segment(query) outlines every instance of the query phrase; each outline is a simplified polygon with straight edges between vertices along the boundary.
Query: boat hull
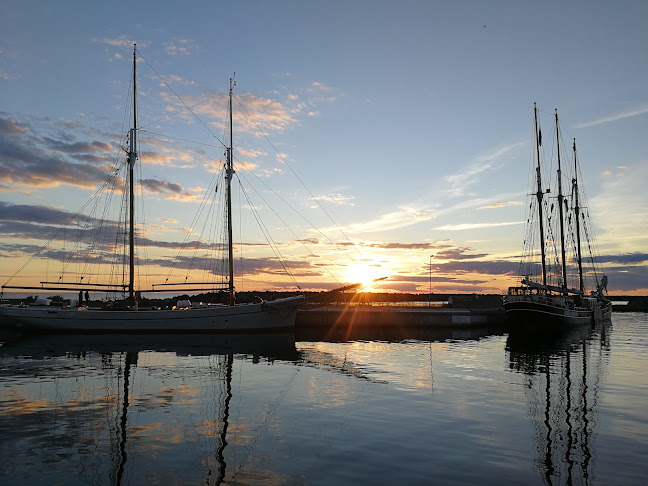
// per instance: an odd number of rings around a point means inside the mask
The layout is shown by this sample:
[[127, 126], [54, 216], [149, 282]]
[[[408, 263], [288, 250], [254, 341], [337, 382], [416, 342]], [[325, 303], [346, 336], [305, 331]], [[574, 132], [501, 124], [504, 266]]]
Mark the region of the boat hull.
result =
[[593, 299], [585, 299], [581, 302], [576, 302], [569, 297], [532, 295], [507, 295], [504, 300], [504, 307], [507, 320], [522, 325], [541, 325], [545, 326], [590, 324], [601, 321], [610, 319], [612, 311], [611, 303], [603, 303]]
[[303, 295], [270, 301], [265, 301], [260, 303], [231, 306], [192, 308], [177, 310], [94, 310], [79, 308], [63, 308], [48, 306], [29, 307], [7, 306], [0, 308], [0, 328], [18, 328], [26, 331], [86, 333], [132, 332], [137, 333], [241, 332], [292, 329], [294, 325], [297, 309], [303, 301]]
[[507, 319], [515, 322], [526, 323], [552, 325], [568, 324], [569, 325], [579, 325], [593, 322], [593, 312], [588, 309], [575, 310], [535, 302], [523, 301], [517, 301], [504, 304], [505, 313]]

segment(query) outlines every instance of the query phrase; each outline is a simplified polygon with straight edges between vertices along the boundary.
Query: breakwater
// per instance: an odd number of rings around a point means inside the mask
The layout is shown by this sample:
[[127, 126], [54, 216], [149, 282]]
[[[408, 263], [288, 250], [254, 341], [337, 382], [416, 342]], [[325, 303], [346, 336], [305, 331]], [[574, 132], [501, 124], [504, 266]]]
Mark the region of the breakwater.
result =
[[486, 309], [444, 308], [411, 308], [360, 306], [307, 308], [298, 312], [295, 325], [299, 328], [308, 328], [361, 327], [365, 328], [380, 327], [464, 327], [503, 324], [505, 320], [504, 311], [498, 308]]

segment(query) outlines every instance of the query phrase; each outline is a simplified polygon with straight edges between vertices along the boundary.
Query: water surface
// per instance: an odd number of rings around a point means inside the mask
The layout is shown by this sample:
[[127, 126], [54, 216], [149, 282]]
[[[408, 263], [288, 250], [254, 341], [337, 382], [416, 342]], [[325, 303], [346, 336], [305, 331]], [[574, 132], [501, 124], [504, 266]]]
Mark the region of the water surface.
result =
[[484, 484], [644, 484], [648, 451], [648, 379], [648, 317], [644, 314], [615, 314], [611, 323], [548, 338], [525, 338], [487, 329], [424, 332], [404, 330], [369, 334], [300, 333], [294, 335], [234, 336], [82, 336], [7, 338], [0, 350], [0, 484]]

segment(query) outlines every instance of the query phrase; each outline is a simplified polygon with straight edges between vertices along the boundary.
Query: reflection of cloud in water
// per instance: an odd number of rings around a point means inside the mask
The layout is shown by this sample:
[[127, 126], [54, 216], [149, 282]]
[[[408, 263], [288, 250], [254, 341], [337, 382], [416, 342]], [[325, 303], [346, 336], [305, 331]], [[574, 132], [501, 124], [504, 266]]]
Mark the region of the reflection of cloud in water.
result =
[[[272, 428], [273, 412], [259, 406], [255, 414], [238, 417], [238, 423], [229, 427], [233, 355], [246, 366], [271, 365], [277, 356], [298, 357], [292, 335], [251, 336], [130, 336], [121, 342], [114, 336], [52, 336], [8, 342], [0, 348], [0, 373], [4, 387], [0, 403], [0, 442], [16, 451], [9, 462], [6, 455], [0, 462], [0, 476], [31, 482], [56, 477], [75, 477], [92, 484], [131, 482], [142, 474], [150, 482], [157, 478], [162, 482], [177, 480], [184, 482], [187, 461], [195, 461], [197, 476], [223, 479], [234, 472], [226, 469], [226, 453], [236, 456], [234, 448], [245, 447], [252, 450], [261, 433], [275, 437], [279, 432]], [[280, 477], [276, 472], [242, 463], [237, 466], [238, 477]], [[160, 467], [160, 463], [175, 464], [179, 459], [184, 465], [177, 468]], [[262, 411], [261, 429], [254, 422]], [[149, 351], [157, 347], [165, 352]]]

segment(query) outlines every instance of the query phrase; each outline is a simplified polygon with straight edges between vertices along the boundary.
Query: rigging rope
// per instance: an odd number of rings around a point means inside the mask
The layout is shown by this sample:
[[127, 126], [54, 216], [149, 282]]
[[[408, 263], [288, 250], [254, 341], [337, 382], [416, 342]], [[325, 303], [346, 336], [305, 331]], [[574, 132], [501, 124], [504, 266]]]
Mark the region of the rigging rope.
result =
[[[234, 96], [237, 101], [244, 111], [254, 124], [262, 135], [274, 150], [277, 155], [290, 170], [307, 192], [333, 224], [343, 237], [355, 248], [358, 255], [362, 256], [356, 245], [352, 242], [337, 224], [326, 210], [308, 188], [285, 158], [282, 153], [279, 152], [256, 121], [250, 114], [246, 108], [241, 102], [238, 97]], [[354, 262], [354, 259], [349, 256]]]
[[261, 220], [257, 211], [244, 188], [240, 183], [240, 179], [236, 178], [239, 180], [239, 186], [241, 190], [249, 204], [253, 214], [268, 244], [275, 254], [275, 255], [286, 272], [297, 288], [301, 290], [299, 285], [292, 274], [288, 269], [280, 252], [276, 243], [272, 239], [269, 232], [266, 227]]
[[[155, 74], [171, 92], [183, 105], [198, 121], [209, 133], [225, 147], [226, 145], [220, 140], [216, 134], [214, 134], [207, 124], [205, 124], [199, 116], [194, 112], [190, 106], [185, 103], [183, 99], [179, 96], [167, 82], [155, 69], [138, 50], [137, 52], [141, 59], [145, 61], [146, 63], [151, 69]], [[157, 120], [146, 125], [147, 126], [153, 123], [157, 123]], [[205, 102], [210, 100], [211, 98], [205, 101]], [[160, 119], [164, 119], [164, 117]]]

